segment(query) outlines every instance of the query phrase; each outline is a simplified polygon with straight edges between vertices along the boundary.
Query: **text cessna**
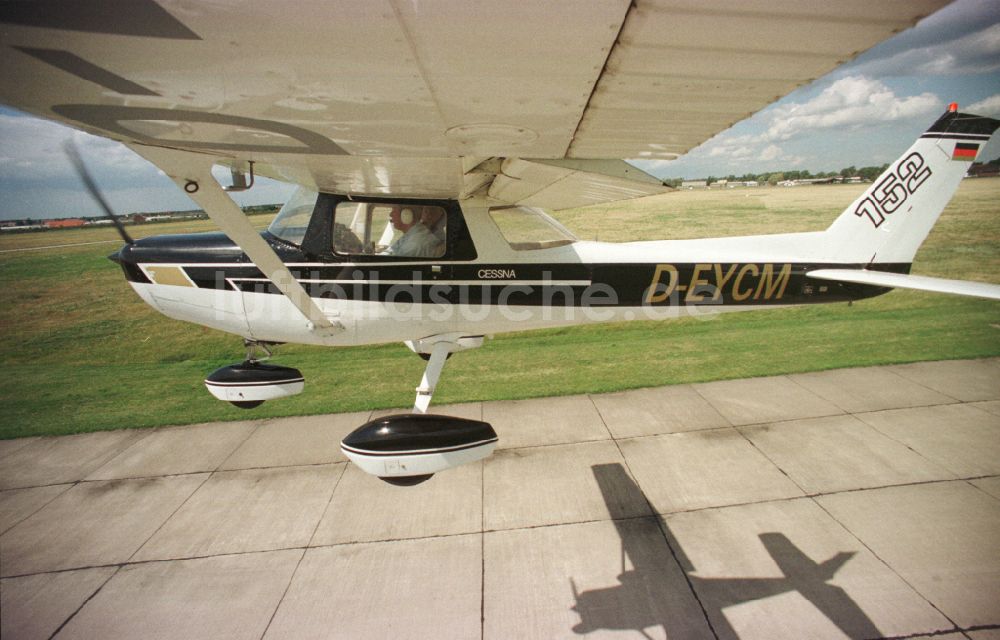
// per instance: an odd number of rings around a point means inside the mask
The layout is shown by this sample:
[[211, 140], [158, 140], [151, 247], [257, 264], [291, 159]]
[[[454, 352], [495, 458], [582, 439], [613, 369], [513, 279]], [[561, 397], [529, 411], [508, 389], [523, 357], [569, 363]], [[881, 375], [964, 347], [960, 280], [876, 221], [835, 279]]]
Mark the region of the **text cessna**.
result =
[[687, 268], [680, 269], [672, 264], [657, 264], [645, 300], [646, 304], [660, 304], [673, 302], [694, 303], [725, 300], [738, 302], [749, 301], [770, 301], [783, 299], [792, 273], [792, 265], [788, 263], [778, 265], [769, 263], [725, 264], [699, 263]]

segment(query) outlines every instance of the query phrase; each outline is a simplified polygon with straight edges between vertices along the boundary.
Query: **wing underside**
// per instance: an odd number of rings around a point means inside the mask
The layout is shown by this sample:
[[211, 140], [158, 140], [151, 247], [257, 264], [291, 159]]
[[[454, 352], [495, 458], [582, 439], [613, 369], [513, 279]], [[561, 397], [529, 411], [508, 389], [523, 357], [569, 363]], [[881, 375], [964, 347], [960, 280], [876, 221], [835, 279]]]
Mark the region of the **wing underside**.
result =
[[[467, 0], [282, 3], [216, 3], [181, 0], [88, 0], [71, 3], [39, 0], [0, 3], [0, 45], [4, 49], [5, 72], [0, 80], [0, 102], [123, 142], [210, 154], [223, 165], [255, 161], [258, 173], [335, 192], [423, 197], [460, 197], [486, 187], [495, 197], [522, 198], [559, 209], [574, 180], [590, 192], [583, 203], [621, 199], [663, 190], [643, 179], [633, 188], [595, 159], [672, 159], [946, 4], [944, 0], [847, 1], [833, 4], [817, 0], [673, 0], [585, 2], [570, 0], [530, 3], [517, 0]], [[541, 164], [500, 166], [504, 171], [482, 171], [483, 167], [513, 159], [584, 161], [571, 169]]]

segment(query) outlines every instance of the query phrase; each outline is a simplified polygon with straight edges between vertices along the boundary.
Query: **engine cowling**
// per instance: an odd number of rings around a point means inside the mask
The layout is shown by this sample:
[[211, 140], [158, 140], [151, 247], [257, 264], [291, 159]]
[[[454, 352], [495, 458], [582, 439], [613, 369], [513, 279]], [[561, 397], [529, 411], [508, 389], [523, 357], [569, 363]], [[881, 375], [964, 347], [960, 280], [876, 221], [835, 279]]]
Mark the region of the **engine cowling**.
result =
[[448, 416], [428, 414], [399, 414], [378, 418], [363, 425], [344, 438], [341, 444], [342, 452], [362, 470], [392, 484], [406, 486], [417, 484], [430, 478], [434, 473], [482, 459], [491, 455], [497, 444], [497, 435], [491, 425], [485, 422]]

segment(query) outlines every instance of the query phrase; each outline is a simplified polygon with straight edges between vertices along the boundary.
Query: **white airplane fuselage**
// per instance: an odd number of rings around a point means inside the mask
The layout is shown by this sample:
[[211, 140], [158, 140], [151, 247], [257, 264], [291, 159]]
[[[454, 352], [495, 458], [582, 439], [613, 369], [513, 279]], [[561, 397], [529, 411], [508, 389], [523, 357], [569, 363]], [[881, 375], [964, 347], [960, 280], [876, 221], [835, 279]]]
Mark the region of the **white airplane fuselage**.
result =
[[[692, 315], [864, 298], [886, 291], [880, 288], [813, 281], [803, 274], [818, 267], [859, 267], [830, 259], [818, 262], [823, 233], [804, 233], [732, 238], [615, 243], [579, 241], [550, 248], [515, 250], [488, 216], [492, 201], [473, 199], [461, 201], [460, 211], [476, 251], [475, 259], [454, 261], [430, 259], [358, 262], [329, 255], [323, 260], [285, 260], [326, 316], [341, 323], [345, 330], [329, 336], [311, 330], [286, 297], [268, 289], [266, 279], [230, 248], [228, 260], [224, 237], [212, 236], [218, 246], [199, 257], [171, 262], [169, 241], [145, 251], [141, 240], [135, 253], [135, 266], [145, 278], [130, 278], [132, 287], [146, 302], [169, 317], [201, 324], [258, 341], [307, 343], [337, 346], [385, 343], [447, 333], [479, 335], [597, 322], [668, 319]], [[171, 242], [181, 247], [198, 242], [197, 236], [177, 236]], [[892, 265], [892, 271], [906, 271], [909, 265]]]
[[[342, 346], [417, 340], [441, 335], [472, 336], [587, 323], [655, 319], [792, 305], [848, 301], [882, 294], [892, 286], [928, 288], [926, 279], [907, 278], [914, 255], [961, 182], [969, 163], [1000, 122], [948, 110], [824, 231], [760, 236], [618, 243], [580, 241], [541, 211], [485, 198], [454, 200], [413, 200], [314, 193], [304, 204], [294, 195], [263, 237], [285, 268], [270, 270], [280, 278], [293, 277], [322, 314], [322, 324], [336, 324], [336, 330], [319, 330], [283, 291], [287, 283], [267, 278], [223, 233], [152, 237], [127, 245], [115, 256], [138, 295], [165, 315], [233, 333], [255, 342], [289, 342]], [[411, 227], [426, 223], [439, 244], [438, 257], [408, 257], [392, 249], [393, 228], [398, 229], [405, 210]], [[930, 289], [977, 295], [954, 281], [938, 281]], [[431, 212], [437, 222], [423, 220]]]

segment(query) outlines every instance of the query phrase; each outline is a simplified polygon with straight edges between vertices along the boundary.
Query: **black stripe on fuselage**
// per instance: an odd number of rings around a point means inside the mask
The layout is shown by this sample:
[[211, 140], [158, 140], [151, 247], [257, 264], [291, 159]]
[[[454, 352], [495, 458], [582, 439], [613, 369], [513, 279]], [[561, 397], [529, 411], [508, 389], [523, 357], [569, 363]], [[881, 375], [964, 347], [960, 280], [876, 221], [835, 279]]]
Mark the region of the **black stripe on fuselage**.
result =
[[958, 134], [969, 134], [989, 137], [1000, 125], [1000, 121], [991, 118], [969, 114], [960, 113], [956, 111], [949, 111], [944, 114], [927, 130], [926, 134], [941, 134], [945, 137], [954, 137]]
[[[852, 269], [872, 266], [853, 264], [786, 263], [653, 263], [603, 264], [318, 265], [289, 268], [313, 298], [374, 302], [570, 307], [677, 306], [696, 304], [750, 305], [754, 306], [823, 303], [861, 299], [887, 292], [885, 287], [814, 280], [804, 274], [819, 268]], [[204, 264], [183, 267], [188, 276], [200, 288], [238, 291], [281, 296], [280, 291], [253, 265], [209, 266]], [[910, 264], [877, 265], [877, 269], [907, 274]]]
[[921, 138], [942, 139], [962, 140], [981, 141], [989, 141], [991, 135], [967, 134], [939, 133], [928, 133], [921, 136]]

